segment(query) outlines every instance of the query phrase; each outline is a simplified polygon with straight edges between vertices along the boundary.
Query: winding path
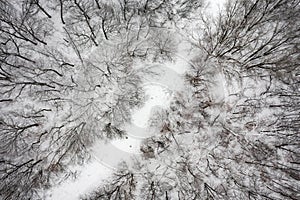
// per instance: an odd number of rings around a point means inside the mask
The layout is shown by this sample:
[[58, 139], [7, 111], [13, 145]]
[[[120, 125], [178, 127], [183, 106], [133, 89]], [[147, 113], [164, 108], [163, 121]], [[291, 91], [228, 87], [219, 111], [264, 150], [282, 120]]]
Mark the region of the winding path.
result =
[[69, 170], [74, 171], [74, 174], [79, 173], [76, 178], [65, 181], [48, 191], [45, 195], [45, 199], [54, 200], [60, 199], [69, 200], [80, 199], [80, 196], [87, 194], [98, 186], [113, 173], [118, 164], [122, 161], [124, 161], [130, 164], [132, 157], [139, 156], [140, 152], [140, 145], [143, 139], [149, 137], [155, 133], [148, 128], [148, 121], [151, 114], [152, 110], [158, 107], [164, 109], [168, 107], [173, 97], [173, 92], [181, 90], [184, 83], [181, 75], [185, 70], [185, 66], [182, 65], [182, 61], [178, 58], [178, 62], [155, 66], [153, 69], [159, 76], [144, 76], [144, 89], [146, 96], [146, 101], [143, 107], [140, 108], [133, 111], [132, 116], [132, 120], [130, 124], [125, 125], [125, 129], [127, 133], [127, 137], [124, 139], [120, 139], [107, 142], [101, 141], [97, 142], [91, 149], [93, 157], [91, 161], [83, 166], [74, 167]]

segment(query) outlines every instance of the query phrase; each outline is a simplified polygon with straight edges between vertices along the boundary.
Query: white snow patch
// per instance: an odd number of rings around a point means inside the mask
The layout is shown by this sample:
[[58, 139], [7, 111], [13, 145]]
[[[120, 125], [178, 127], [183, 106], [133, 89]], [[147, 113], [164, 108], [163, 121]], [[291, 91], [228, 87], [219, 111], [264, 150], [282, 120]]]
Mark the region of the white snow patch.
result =
[[112, 170], [103, 166], [103, 165], [96, 160], [94, 159], [93, 161], [87, 164], [81, 169], [81, 173], [75, 181], [71, 180], [64, 182], [56, 187], [52, 188], [51, 192], [50, 190], [47, 200], [57, 200], [61, 199], [68, 200], [80, 199], [80, 196], [90, 192], [97, 186], [101, 183], [101, 181], [108, 177], [112, 172]]
[[147, 100], [142, 108], [136, 111], [132, 116], [132, 123], [137, 126], [140, 127], [145, 128], [148, 126], [148, 122], [151, 112], [152, 108], [156, 106], [160, 106], [163, 108], [167, 108], [169, 105], [172, 98], [170, 91], [167, 90], [169, 89], [163, 86], [159, 85], [155, 83], [149, 83], [151, 84], [144, 87], [146, 95]]
[[216, 17], [220, 11], [222, 11], [224, 8], [224, 6], [227, 1], [228, 0], [207, 0], [208, 4], [208, 6], [206, 10], [206, 12], [214, 17]]

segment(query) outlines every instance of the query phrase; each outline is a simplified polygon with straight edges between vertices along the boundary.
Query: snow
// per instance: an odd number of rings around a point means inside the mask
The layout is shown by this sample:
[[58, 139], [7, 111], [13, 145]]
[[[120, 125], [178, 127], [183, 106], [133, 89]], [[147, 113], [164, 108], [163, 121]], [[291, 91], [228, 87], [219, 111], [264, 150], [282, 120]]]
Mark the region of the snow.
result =
[[95, 161], [92, 162], [87, 164], [81, 169], [81, 173], [75, 181], [73, 180], [69, 180], [54, 188], [53, 188], [51, 192], [50, 190], [47, 199], [51, 199], [56, 200], [63, 199], [67, 200], [70, 199], [79, 199], [81, 194], [82, 195], [92, 191], [93, 187], [91, 186], [95, 186], [98, 185], [100, 181], [108, 177], [112, 172], [112, 170], [106, 167], [105, 167], [100, 163], [95, 160]]
[[215, 17], [218, 15], [219, 11], [222, 11], [223, 8], [225, 3], [226, 3], [226, 0], [207, 0], [208, 4], [208, 6], [206, 10], [207, 13], [210, 14]]
[[171, 98], [170, 92], [169, 92], [167, 87], [166, 89], [163, 85], [159, 85], [155, 83], [149, 83], [144, 87], [147, 100], [142, 108], [136, 111], [132, 116], [132, 123], [137, 126], [139, 127], [146, 128], [148, 125], [148, 120], [151, 113], [152, 108], [156, 106], [162, 106], [160, 107], [165, 108], [169, 105]]

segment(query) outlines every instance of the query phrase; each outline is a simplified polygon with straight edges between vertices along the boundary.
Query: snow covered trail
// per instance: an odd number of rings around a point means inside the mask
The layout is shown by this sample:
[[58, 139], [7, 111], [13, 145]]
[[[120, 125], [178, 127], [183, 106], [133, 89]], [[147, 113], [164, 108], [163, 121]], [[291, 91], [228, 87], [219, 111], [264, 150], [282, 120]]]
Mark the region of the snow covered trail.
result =
[[156, 107], [167, 108], [172, 98], [172, 92], [165, 87], [165, 86], [153, 83], [150, 83], [150, 85], [147, 84], [143, 87], [146, 95], [146, 101], [144, 104], [144, 106], [136, 110], [132, 114], [132, 119], [131, 123], [125, 125], [124, 130], [126, 131], [127, 135], [125, 139], [117, 139], [110, 141], [106, 143], [103, 141], [98, 141], [92, 149], [92, 154], [97, 158], [99, 162], [111, 169], [115, 169], [120, 161], [125, 161], [129, 164], [132, 157], [140, 155], [140, 145], [143, 139], [150, 137], [156, 132], [148, 128], [148, 121], [151, 115], [152, 109]]
[[77, 171], [79, 174], [75, 180], [68, 180], [55, 187], [48, 191], [45, 198], [49, 200], [56, 200], [60, 199], [69, 200], [80, 199], [80, 196], [87, 194], [96, 188], [114, 172], [120, 162], [124, 161], [129, 164], [134, 156], [139, 156], [140, 152], [140, 145], [143, 140], [144, 139], [153, 135], [155, 131], [148, 129], [148, 121], [151, 115], [152, 109], [159, 107], [163, 109], [168, 107], [173, 97], [173, 92], [180, 91], [183, 87], [184, 82], [182, 76], [187, 66], [184, 66], [181, 58], [175, 63], [167, 63], [163, 65], [156, 65], [152, 68], [158, 76], [148, 75], [150, 76], [145, 75], [143, 87], [146, 95], [146, 101], [142, 107], [133, 111], [132, 116], [132, 120], [130, 124], [125, 125], [125, 130], [128, 136], [124, 139], [118, 139], [106, 142], [102, 141], [96, 142], [90, 151], [92, 155], [91, 161], [83, 166], [75, 168], [71, 171]]

